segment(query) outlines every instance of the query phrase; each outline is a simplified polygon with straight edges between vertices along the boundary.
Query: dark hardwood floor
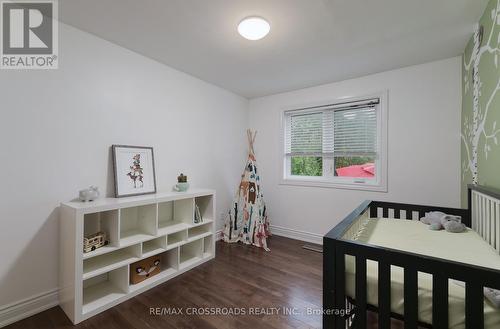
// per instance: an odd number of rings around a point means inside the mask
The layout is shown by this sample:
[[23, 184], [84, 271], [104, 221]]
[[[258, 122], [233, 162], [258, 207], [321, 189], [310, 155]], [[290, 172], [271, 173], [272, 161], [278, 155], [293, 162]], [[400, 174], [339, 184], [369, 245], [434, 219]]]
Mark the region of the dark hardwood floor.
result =
[[[211, 261], [75, 326], [74, 327], [60, 308], [56, 307], [6, 327], [10, 329], [82, 328], [91, 329], [116, 329], [221, 328], [260, 328], [321, 328], [321, 314], [307, 314], [308, 308], [317, 312], [321, 311], [322, 297], [322, 254], [302, 249], [303, 242], [275, 236], [269, 240], [270, 253], [254, 247], [218, 242], [216, 258]], [[224, 315], [187, 315], [185, 311], [205, 307], [216, 307], [236, 309], [243, 308], [247, 314], [238, 316]], [[150, 308], [180, 308], [185, 314], [175, 315], [150, 315]], [[288, 315], [283, 314], [284, 307], [292, 313]], [[251, 307], [255, 314], [249, 315]], [[278, 314], [256, 314], [264, 312]], [[280, 308], [279, 312], [271, 308]]]

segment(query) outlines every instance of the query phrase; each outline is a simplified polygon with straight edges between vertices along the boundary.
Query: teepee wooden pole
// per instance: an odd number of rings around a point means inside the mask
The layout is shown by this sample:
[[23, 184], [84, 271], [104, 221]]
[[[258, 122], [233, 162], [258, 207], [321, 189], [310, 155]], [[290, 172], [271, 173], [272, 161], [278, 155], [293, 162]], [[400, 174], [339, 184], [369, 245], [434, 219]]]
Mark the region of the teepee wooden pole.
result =
[[250, 129], [247, 129], [247, 136], [248, 148], [248, 152], [251, 153], [251, 144]]
[[249, 146], [249, 150], [250, 154], [254, 154], [254, 143], [256, 136], [257, 132], [255, 130], [254, 134], [250, 129], [247, 129], [247, 135]]

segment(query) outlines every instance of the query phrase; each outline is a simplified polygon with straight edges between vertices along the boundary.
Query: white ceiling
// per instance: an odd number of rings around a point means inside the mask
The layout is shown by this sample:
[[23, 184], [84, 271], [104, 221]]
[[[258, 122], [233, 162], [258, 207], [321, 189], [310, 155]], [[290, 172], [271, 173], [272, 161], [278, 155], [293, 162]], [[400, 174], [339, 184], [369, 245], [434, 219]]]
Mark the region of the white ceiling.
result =
[[[489, 0], [84, 0], [61, 0], [59, 17], [62, 21], [175, 68], [249, 98], [272, 94], [346, 79], [450, 57], [461, 54], [472, 33], [473, 25], [479, 18]], [[263, 16], [271, 23], [271, 33], [260, 41], [248, 41], [239, 36], [236, 29], [240, 20], [249, 15]]]

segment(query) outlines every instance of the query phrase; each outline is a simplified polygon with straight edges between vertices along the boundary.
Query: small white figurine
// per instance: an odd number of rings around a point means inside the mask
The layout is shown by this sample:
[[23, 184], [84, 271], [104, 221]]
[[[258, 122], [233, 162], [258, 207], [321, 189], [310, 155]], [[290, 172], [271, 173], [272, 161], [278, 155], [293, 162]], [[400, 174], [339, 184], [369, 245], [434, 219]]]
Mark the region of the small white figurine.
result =
[[79, 199], [84, 202], [87, 202], [92, 201], [98, 198], [100, 195], [98, 188], [99, 187], [93, 186], [91, 186], [87, 189], [86, 189], [79, 191]]

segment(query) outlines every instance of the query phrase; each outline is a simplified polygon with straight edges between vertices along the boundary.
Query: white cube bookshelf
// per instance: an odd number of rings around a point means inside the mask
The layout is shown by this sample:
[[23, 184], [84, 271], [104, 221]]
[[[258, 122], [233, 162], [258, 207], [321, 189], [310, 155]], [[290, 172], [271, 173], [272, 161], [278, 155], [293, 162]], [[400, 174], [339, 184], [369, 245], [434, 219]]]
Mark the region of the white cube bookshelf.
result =
[[[215, 257], [215, 194], [214, 190], [192, 189], [190, 191], [179, 193], [175, 192], [154, 194], [120, 199], [108, 198], [99, 199], [93, 202], [74, 202], [62, 203], [60, 211], [60, 305], [74, 325], [199, 265]], [[160, 273], [137, 284], [130, 284], [130, 264], [155, 255], [161, 258], [161, 269]], [[83, 238], [100, 231], [106, 232], [109, 244], [88, 253], [83, 253]], [[194, 223], [195, 204], [199, 207], [203, 219], [202, 223]]]

